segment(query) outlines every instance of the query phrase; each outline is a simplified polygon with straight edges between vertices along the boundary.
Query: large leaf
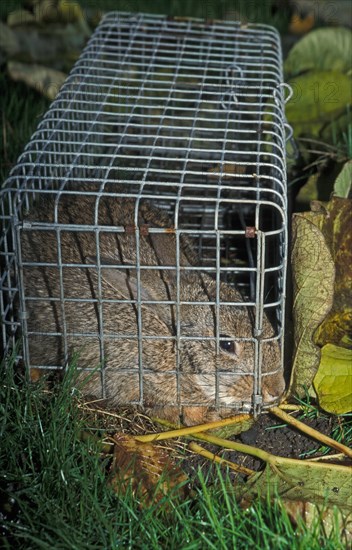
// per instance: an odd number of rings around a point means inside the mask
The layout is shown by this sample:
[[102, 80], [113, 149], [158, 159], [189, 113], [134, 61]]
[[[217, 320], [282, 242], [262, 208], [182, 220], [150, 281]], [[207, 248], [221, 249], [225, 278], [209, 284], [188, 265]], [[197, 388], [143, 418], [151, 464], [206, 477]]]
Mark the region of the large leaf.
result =
[[351, 230], [352, 226], [352, 200], [337, 197], [333, 197], [333, 199], [324, 205], [325, 214], [310, 213], [306, 215], [313, 221], [318, 223], [332, 256], [335, 267], [334, 298], [331, 310], [315, 335], [315, 342], [321, 347], [327, 343], [332, 343], [340, 346], [345, 334], [352, 334], [352, 234]]
[[333, 464], [292, 459], [286, 459], [278, 457], [266, 464], [265, 470], [252, 475], [247, 482], [248, 492], [254, 496], [265, 495], [268, 490], [278, 494], [290, 500], [305, 501], [313, 501], [318, 504], [324, 504], [335, 505], [345, 509], [346, 513], [352, 513], [351, 469], [350, 467]]
[[55, 98], [66, 79], [67, 75], [60, 71], [58, 71], [36, 64], [26, 64], [13, 61], [8, 61], [8, 72], [11, 78], [16, 81], [22, 81], [52, 101]]
[[337, 141], [341, 141], [345, 140], [345, 136], [348, 136], [351, 131], [352, 126], [352, 122], [350, 108], [347, 104], [346, 111], [337, 118], [325, 125], [320, 134], [321, 140], [335, 145]]
[[[247, 506], [252, 501], [267, 495], [268, 491], [273, 499], [278, 495], [282, 497], [281, 505], [286, 509], [290, 516], [297, 520], [302, 519], [310, 526], [321, 522], [323, 516], [325, 529], [329, 532], [337, 525], [343, 535], [345, 542], [352, 540], [352, 502], [351, 479], [351, 468], [344, 466], [286, 459], [275, 457], [275, 461], [269, 462], [263, 472], [256, 473], [250, 478], [245, 486], [237, 489], [243, 495], [242, 506]], [[311, 512], [307, 518], [307, 511]]]
[[352, 159], [351, 161], [346, 162], [336, 180], [334, 186], [334, 195], [343, 198], [348, 198], [351, 192], [352, 180]]
[[[347, 337], [352, 331], [352, 237], [350, 229], [352, 225], [352, 200], [334, 197], [327, 203], [313, 202], [314, 211], [295, 215], [293, 219], [293, 241], [292, 264], [295, 300], [293, 313], [295, 326], [295, 353], [289, 393], [303, 395], [303, 384], [309, 389], [319, 366], [320, 356], [320, 348], [329, 343], [348, 348], [351, 344]], [[338, 385], [346, 374], [342, 361], [335, 360], [334, 375]], [[323, 375], [326, 376], [326, 357], [322, 363]], [[321, 391], [320, 398], [325, 391], [325, 386]], [[343, 409], [346, 405], [345, 400], [341, 405]], [[345, 389], [341, 388], [343, 398]], [[334, 389], [335, 395], [338, 390]]]
[[328, 412], [335, 414], [344, 414], [352, 411], [352, 350], [347, 349], [330, 344], [326, 344], [321, 351], [321, 358], [318, 371], [314, 379], [314, 386], [321, 407]]
[[67, 70], [71, 68], [73, 63], [79, 56], [87, 40], [87, 36], [82, 30], [79, 22], [65, 24], [47, 23], [44, 25], [21, 25], [10, 28], [2, 24], [1, 29], [0, 48], [6, 53], [6, 57], [18, 61], [31, 63], [35, 62], [46, 64], [52, 69], [62, 69]]
[[352, 52], [352, 31], [343, 27], [331, 27], [329, 28], [322, 28], [312, 31], [293, 46], [288, 55], [284, 67], [288, 76], [293, 76], [312, 69], [346, 72], [351, 68]]
[[324, 125], [337, 118], [346, 108], [346, 104], [351, 104], [351, 88], [352, 82], [350, 77], [337, 71], [322, 71], [314, 70], [297, 77], [289, 82], [293, 89], [294, 93], [286, 107], [286, 114], [288, 121], [294, 128], [294, 132], [296, 137], [302, 134], [314, 135], [317, 136]]
[[293, 236], [292, 265], [294, 300], [293, 312], [294, 326], [294, 358], [291, 379], [288, 394], [304, 396], [305, 387], [310, 387], [318, 367], [320, 356], [320, 350], [313, 340], [314, 333], [331, 308], [333, 301], [333, 289], [335, 273], [334, 264], [329, 249], [319, 228], [307, 218], [307, 214], [297, 214], [293, 216], [292, 228]]
[[35, 22], [35, 18], [34, 14], [29, 11], [25, 9], [20, 9], [9, 13], [7, 19], [7, 25], [10, 27], [14, 27], [18, 25], [21, 25]]
[[316, 172], [310, 176], [305, 184], [301, 188], [298, 193], [295, 200], [296, 202], [296, 210], [306, 210], [309, 206], [310, 202], [318, 199], [318, 189], [317, 184], [319, 177], [319, 172]]

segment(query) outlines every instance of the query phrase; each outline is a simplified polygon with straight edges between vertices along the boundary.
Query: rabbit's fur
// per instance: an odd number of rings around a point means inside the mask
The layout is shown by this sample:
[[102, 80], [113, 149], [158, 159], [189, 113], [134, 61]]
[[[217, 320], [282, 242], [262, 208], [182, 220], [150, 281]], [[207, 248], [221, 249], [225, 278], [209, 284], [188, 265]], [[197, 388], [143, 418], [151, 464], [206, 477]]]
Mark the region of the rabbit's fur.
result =
[[[120, 232], [104, 231], [100, 233], [61, 231], [58, 238], [54, 228], [49, 231], [30, 230], [22, 232], [21, 251], [23, 262], [69, 263], [82, 265], [62, 268], [64, 296], [60, 296], [60, 270], [56, 267], [24, 267], [25, 295], [45, 300], [26, 300], [27, 326], [28, 331], [50, 332], [54, 335], [33, 335], [28, 338], [30, 365], [57, 365], [65, 363], [77, 352], [78, 367], [92, 369], [101, 363], [101, 345], [104, 349], [104, 369], [79, 375], [86, 378], [82, 391], [94, 398], [101, 398], [104, 384], [106, 397], [113, 406], [143, 400], [143, 406], [157, 415], [177, 421], [181, 410], [183, 423], [192, 424], [229, 415], [245, 401], [250, 402], [253, 390], [254, 341], [240, 341], [253, 336], [253, 325], [248, 307], [221, 305], [217, 316], [216, 306], [208, 303], [216, 300], [216, 281], [204, 272], [181, 269], [178, 283], [175, 269], [162, 269], [176, 264], [176, 237], [174, 232], [140, 235], [139, 260], [141, 266], [160, 266], [160, 269], [140, 270], [140, 282], [136, 269], [113, 269], [115, 265], [137, 265], [135, 231]], [[104, 194], [97, 203], [96, 195], [71, 195], [63, 194], [55, 207], [55, 199], [47, 197], [30, 210], [27, 220], [63, 224], [96, 224], [113, 227], [147, 226], [152, 227], [170, 227], [170, 221], [164, 213], [142, 200], [137, 207], [135, 198], [118, 199]], [[284, 388], [278, 342], [273, 340], [262, 343], [262, 393], [264, 402], [270, 403], [279, 398]], [[179, 265], [186, 268], [197, 264], [190, 241], [181, 239]], [[205, 305], [194, 305], [150, 304], [112, 303], [104, 300], [138, 300], [138, 287], [141, 301], [176, 301], [179, 284], [179, 302], [205, 302]], [[220, 283], [220, 302], [243, 302], [242, 294], [224, 283]], [[217, 320], [219, 324], [219, 334], [237, 339], [230, 351], [216, 350], [216, 341], [205, 337], [215, 337]], [[142, 336], [143, 395], [140, 394], [138, 327]], [[98, 263], [107, 267], [101, 267], [102, 303], [98, 301], [98, 269], [84, 266]], [[263, 338], [274, 336], [273, 328], [264, 315]], [[63, 314], [66, 322], [66, 356], [63, 336]], [[175, 340], [179, 320], [178, 347]], [[177, 357], [180, 362], [176, 377]], [[215, 387], [219, 396], [215, 402]], [[138, 208], [138, 221], [134, 214]]]

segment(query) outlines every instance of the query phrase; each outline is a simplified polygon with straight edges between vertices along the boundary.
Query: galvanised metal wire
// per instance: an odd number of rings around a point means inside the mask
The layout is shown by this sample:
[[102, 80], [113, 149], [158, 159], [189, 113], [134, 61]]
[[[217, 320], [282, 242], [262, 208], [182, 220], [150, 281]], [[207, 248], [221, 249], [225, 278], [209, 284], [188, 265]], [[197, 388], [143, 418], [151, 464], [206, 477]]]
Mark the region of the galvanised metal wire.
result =
[[[253, 311], [253, 332], [247, 338], [255, 347], [252, 375], [254, 381], [252, 398], [226, 404], [231, 407], [259, 410], [262, 402], [262, 333], [264, 316], [268, 316], [275, 327], [274, 339], [283, 348], [285, 280], [286, 275], [287, 219], [285, 147], [288, 132], [284, 112], [285, 96], [279, 34], [269, 26], [219, 21], [206, 21], [139, 14], [109, 13], [103, 19], [4, 185], [1, 194], [1, 256], [2, 260], [1, 297], [2, 338], [5, 355], [16, 348], [17, 360], [23, 360], [30, 369], [57, 369], [70, 360], [69, 339], [72, 335], [65, 319], [69, 302], [93, 302], [100, 325], [96, 332], [101, 363], [106, 362], [106, 341], [102, 267], [105, 261], [100, 252], [101, 232], [122, 236], [132, 229], [100, 221], [99, 215], [103, 195], [113, 201], [135, 199], [134, 227], [136, 258], [129, 267], [136, 270], [137, 294], [131, 301], [136, 305], [138, 331], [130, 338], [138, 340], [138, 396], [129, 401], [144, 404], [143, 345], [149, 339], [171, 339], [176, 345], [175, 367], [170, 371], [177, 381], [177, 405], [189, 403], [179, 392], [182, 367], [179, 350], [181, 341], [214, 339], [218, 353], [223, 341], [219, 321], [222, 304], [219, 287], [223, 282], [240, 290], [244, 298], [227, 303], [233, 308], [248, 307]], [[139, 255], [143, 229], [137, 225], [141, 199], [146, 199], [170, 217], [169, 228], [149, 225], [146, 231], [150, 236], [172, 231], [175, 236], [175, 262], [163, 265], [162, 270], [175, 272], [176, 292], [175, 299], [154, 301], [175, 306], [175, 324], [172, 336], [145, 334], [143, 326], [143, 307], [145, 300], [141, 286], [144, 266]], [[214, 330], [212, 335], [196, 334], [186, 337], [181, 328], [181, 305], [201, 306], [190, 294], [190, 300], [181, 299], [182, 281], [182, 240], [189, 237], [199, 260], [187, 267], [188, 272], [207, 273], [216, 281], [217, 289], [214, 301]], [[88, 235], [96, 244], [96, 253], [88, 264], [98, 275], [98, 290], [92, 297], [68, 296], [63, 282], [66, 269], [76, 270], [78, 278], [88, 261], [67, 261], [62, 243], [66, 233]], [[59, 207], [68, 195], [73, 199], [82, 196], [94, 197], [94, 219], [62, 221]], [[44, 287], [39, 295], [27, 286], [29, 269], [49, 265], [56, 271], [60, 290], [54, 298]], [[56, 328], [38, 329], [29, 323], [31, 314], [43, 299], [59, 308], [63, 320]], [[23, 248], [23, 238], [42, 232], [41, 240], [56, 243], [55, 262], [44, 254], [34, 259]], [[30, 342], [40, 340], [43, 349], [52, 345], [56, 337], [60, 340], [62, 360], [54, 364], [33, 359]], [[31, 217], [31, 210], [50, 196], [53, 200], [52, 221]], [[216, 373], [214, 405], [220, 406], [219, 379]], [[87, 341], [93, 334], [82, 327], [74, 333]], [[127, 335], [118, 331], [112, 336], [117, 347]], [[127, 300], [118, 295], [113, 302], [117, 306]], [[102, 389], [104, 395], [104, 371], [101, 367]], [[21, 338], [22, 346], [15, 348], [15, 342]], [[114, 266], [126, 270], [126, 263]], [[155, 265], [148, 270], [161, 270]], [[197, 405], [208, 404], [192, 400]]]

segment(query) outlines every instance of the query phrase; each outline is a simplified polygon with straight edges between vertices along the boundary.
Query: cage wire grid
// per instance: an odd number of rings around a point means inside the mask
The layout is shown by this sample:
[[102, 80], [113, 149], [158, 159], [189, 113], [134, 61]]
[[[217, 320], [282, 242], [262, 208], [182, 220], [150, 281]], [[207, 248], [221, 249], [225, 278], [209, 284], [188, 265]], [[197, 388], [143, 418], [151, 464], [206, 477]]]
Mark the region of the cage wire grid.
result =
[[[112, 338], [117, 346], [127, 335], [123, 333], [107, 334], [105, 330], [104, 303], [123, 304], [127, 299], [105, 299], [102, 287], [102, 269], [107, 267], [100, 253], [101, 234], [124, 235], [129, 228], [100, 221], [102, 196], [112, 201], [134, 199], [134, 233], [136, 244], [136, 261], [116, 267], [136, 270], [137, 292], [134, 300], [138, 321], [136, 334], [127, 336], [138, 341], [138, 375], [139, 395], [131, 404], [143, 404], [145, 367], [142, 358], [144, 342], [149, 339], [166, 339], [177, 343], [175, 368], [167, 372], [176, 378], [177, 406], [190, 404], [180, 394], [180, 344], [186, 340], [214, 340], [218, 354], [223, 339], [219, 323], [220, 311], [224, 306], [253, 308], [254, 332], [243, 339], [253, 344], [255, 352], [252, 376], [254, 383], [252, 402], [234, 402], [232, 407], [259, 410], [262, 404], [262, 351], [265, 340], [275, 340], [283, 350], [284, 310], [287, 246], [287, 220], [285, 151], [288, 129], [284, 114], [285, 94], [282, 72], [282, 57], [279, 35], [272, 27], [260, 25], [111, 12], [105, 15], [1, 190], [1, 258], [2, 266], [0, 304], [4, 355], [16, 348], [17, 360], [23, 360], [28, 367], [47, 370], [61, 368], [62, 364], [31, 362], [30, 339], [41, 337], [44, 343], [54, 336], [62, 340], [64, 360], [69, 358], [68, 341], [70, 337], [92, 338], [92, 333], [82, 329], [70, 332], [64, 320], [68, 303], [90, 302], [96, 304], [99, 321], [98, 339], [101, 361], [105, 356], [106, 341]], [[176, 306], [175, 334], [171, 336], [151, 336], [144, 333], [142, 307], [148, 303], [140, 289], [144, 270], [160, 270], [160, 265], [144, 265], [138, 255], [145, 230], [149, 236], [170, 232], [172, 228], [176, 244], [176, 262], [161, 267], [176, 272], [176, 295], [174, 300], [153, 302]], [[212, 336], [184, 335], [181, 328], [181, 306], [206, 304], [181, 298], [180, 288], [183, 271], [210, 274], [216, 281], [216, 295], [210, 303], [215, 309], [215, 331]], [[65, 269], [95, 269], [98, 274], [98, 295], [88, 298], [67, 296], [64, 286]], [[48, 266], [57, 269], [60, 291], [56, 297], [32, 295], [26, 288], [26, 268]], [[66, 261], [62, 243], [66, 232], [90, 234], [96, 245], [95, 261]], [[29, 309], [44, 300], [57, 303], [64, 321], [58, 330], [36, 330], [28, 325]], [[33, 260], [23, 257], [23, 235], [35, 231], [54, 236], [57, 250], [53, 257]], [[63, 223], [59, 215], [65, 200], [81, 196], [93, 197], [93, 216]], [[145, 198], [170, 217], [170, 227], [140, 227], [140, 204]], [[52, 220], [32, 219], [27, 214], [44, 196], [52, 198]], [[200, 260], [194, 265], [182, 266], [182, 240], [185, 236], [191, 239]], [[222, 281], [241, 290], [244, 299], [222, 303], [219, 288]], [[275, 327], [275, 336], [262, 338], [263, 317], [269, 315]], [[215, 372], [215, 406], [220, 407], [219, 392], [220, 377], [230, 373]], [[15, 344], [21, 335], [22, 351]], [[101, 368], [103, 389], [105, 371]]]

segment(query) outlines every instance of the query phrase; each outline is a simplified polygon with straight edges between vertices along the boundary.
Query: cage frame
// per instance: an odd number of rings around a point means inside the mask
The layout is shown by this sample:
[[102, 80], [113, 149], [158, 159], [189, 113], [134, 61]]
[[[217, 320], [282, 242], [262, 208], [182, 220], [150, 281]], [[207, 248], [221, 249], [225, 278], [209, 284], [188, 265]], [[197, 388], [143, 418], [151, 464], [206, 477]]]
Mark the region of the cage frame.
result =
[[[100, 191], [93, 191], [97, 206], [103, 194], [103, 187], [110, 182], [110, 174], [114, 172], [113, 160], [129, 156], [126, 153], [116, 153], [123, 146], [123, 139], [127, 134], [119, 131], [120, 143], [114, 145], [116, 154], [99, 152], [99, 157], [111, 162], [98, 168], [91, 164], [98, 154], [94, 152], [94, 143], [83, 141], [69, 162], [56, 162], [55, 159], [70, 157], [70, 151], [60, 151], [60, 143], [80, 145], [79, 139], [63, 139], [63, 136], [72, 134], [75, 127], [78, 135], [90, 135], [84, 123], [94, 123], [94, 119], [75, 119], [76, 110], [69, 106], [75, 101], [82, 105], [82, 114], [87, 110], [87, 115], [105, 114], [95, 106], [92, 110], [92, 92], [83, 89], [88, 73], [83, 72], [90, 67], [92, 73], [99, 68], [90, 65], [100, 51], [107, 56], [107, 68], [104, 68], [104, 78], [108, 78], [103, 105], [110, 108], [109, 115], [114, 115], [114, 108], [126, 107], [124, 95], [121, 100], [113, 102], [114, 80], [109, 84], [109, 57], [111, 52], [104, 44], [104, 32], [110, 33], [112, 24], [125, 25], [124, 31], [128, 38], [124, 40], [119, 36], [117, 41], [122, 53], [122, 44], [127, 43], [127, 52], [132, 50], [131, 29], [142, 28], [142, 37], [145, 32], [145, 51], [142, 49], [139, 66], [133, 54], [129, 72], [136, 66], [143, 68], [147, 62], [148, 42], [151, 39], [147, 31], [149, 25], [159, 27], [158, 46], [165, 30], [178, 34], [178, 42], [183, 42], [182, 52], [190, 48], [191, 61], [186, 66], [195, 63], [192, 54], [199, 50], [199, 40], [196, 39], [199, 33], [204, 37], [201, 46], [203, 50], [208, 47], [208, 58], [211, 52], [210, 45], [213, 44], [209, 37], [221, 32], [228, 36], [232, 32], [236, 38], [227, 38], [221, 42], [231, 49], [231, 43], [235, 51], [235, 56], [241, 57], [242, 49], [235, 44], [242, 36], [243, 40], [255, 37], [267, 40], [260, 62], [268, 62], [264, 69], [268, 71], [265, 79], [262, 75], [261, 89], [265, 89], [264, 93], [259, 93], [260, 99], [253, 89], [256, 83], [254, 76], [252, 80], [252, 58], [243, 62], [246, 68], [246, 72], [236, 58], [236, 63], [227, 64], [220, 77], [208, 77], [217, 79], [223, 88], [220, 91], [214, 91], [215, 84], [213, 86], [206, 81], [207, 74], [203, 66], [203, 84], [207, 83], [208, 88], [205, 91], [201, 86], [198, 91], [197, 109], [184, 106], [189, 100], [186, 96], [176, 100], [182, 104], [173, 106], [173, 119], [176, 119], [179, 111], [186, 112], [181, 122], [188, 121], [192, 124], [188, 146], [176, 145], [182, 142], [182, 135], [163, 136], [168, 143], [168, 139], [173, 145], [157, 145], [163, 125], [158, 126], [157, 134], [150, 133], [152, 143], [126, 143], [132, 151], [150, 151], [149, 156], [138, 155], [138, 161], [147, 160], [139, 192], [124, 192], [124, 197], [136, 198], [136, 206], [141, 199], [155, 200], [155, 195], [144, 188], [151, 187], [153, 180], [147, 180], [147, 174], [156, 174], [155, 180], [159, 172], [168, 177], [174, 176], [177, 170], [174, 166], [169, 171], [162, 166], [162, 161], [178, 163], [179, 158], [170, 156], [169, 153], [174, 151], [185, 156], [181, 160], [183, 169], [179, 170], [178, 194], [179, 202], [175, 202], [174, 229], [178, 244], [182, 235], [194, 235], [194, 228], [179, 228], [179, 205], [185, 198], [191, 212], [196, 201], [207, 204], [213, 201], [217, 210], [235, 201], [227, 196], [221, 197], [221, 191], [245, 193], [249, 191], [248, 185], [241, 184], [243, 173], [234, 171], [229, 177], [226, 171], [228, 166], [256, 168], [253, 179], [267, 182], [269, 188], [251, 187], [253, 198], [235, 199], [236, 205], [255, 205], [255, 224], [237, 231], [248, 238], [255, 238], [257, 242], [255, 302], [232, 303], [233, 307], [253, 305], [256, 311], [253, 340], [255, 347], [253, 411], [256, 413], [262, 409], [260, 334], [262, 330], [265, 300], [264, 300], [264, 279], [269, 269], [265, 267], [266, 237], [280, 233], [282, 263], [271, 269], [281, 270], [280, 310], [281, 311], [280, 339], [283, 359], [285, 285], [286, 288], [286, 260], [287, 259], [287, 198], [286, 198], [286, 163], [285, 162], [286, 141], [290, 136], [290, 128], [285, 120], [284, 105], [289, 98], [285, 96], [285, 84], [282, 76], [282, 54], [281, 54], [280, 39], [276, 30], [266, 25], [222, 21], [205, 22], [194, 18], [169, 18], [165, 16], [148, 15], [149, 14], [107, 13], [88, 43], [53, 103], [39, 124], [16, 165], [11, 171], [1, 191], [1, 215], [2, 235], [0, 241], [2, 259], [6, 261], [0, 283], [0, 313], [2, 318], [2, 338], [5, 355], [15, 348], [20, 330], [22, 334], [23, 353], [17, 353], [17, 361], [23, 360], [30, 368], [26, 323], [26, 297], [24, 292], [23, 269], [24, 265], [21, 257], [21, 232], [35, 230], [49, 231], [53, 227], [23, 219], [23, 210], [31, 210], [31, 201], [37, 195], [56, 194], [55, 229], [57, 230], [57, 241], [60, 242], [60, 231], [87, 231], [95, 235], [98, 240], [99, 232], [125, 233], [125, 227], [98, 225], [98, 209], [96, 211], [95, 223], [82, 226], [59, 224], [58, 209], [61, 196], [81, 193], [64, 188], [68, 181], [76, 180], [77, 176], [72, 177], [76, 170], [101, 183]], [[208, 159], [202, 157], [202, 149], [190, 146], [195, 141], [196, 121], [201, 124], [208, 121], [203, 112], [203, 117], [188, 116], [188, 111], [199, 113], [201, 110], [201, 98], [205, 96], [209, 105], [215, 104], [217, 109], [211, 109], [212, 114], [217, 111], [223, 115], [225, 111], [228, 120], [232, 116], [237, 117], [232, 134], [238, 131], [238, 139], [228, 139], [228, 126], [224, 126], [224, 138], [226, 142], [249, 146], [254, 143], [257, 146], [257, 152], [243, 150], [244, 157], [252, 153], [256, 159], [250, 162], [247, 160], [225, 161], [226, 151], [215, 146], [205, 148], [206, 154], [211, 156], [208, 164], [215, 167], [205, 173], [218, 180], [206, 184], [207, 191], [217, 194], [217, 200], [206, 196], [182, 196], [182, 193], [200, 184], [191, 182], [193, 177], [204, 175], [204, 164], [207, 165]], [[221, 237], [225, 238], [226, 231], [233, 236], [236, 230], [221, 229], [217, 225], [219, 217], [215, 215], [216, 248], [215, 269], [203, 265], [193, 267], [200, 272], [214, 272], [219, 288], [220, 275], [232, 269], [221, 266], [220, 248]], [[137, 281], [139, 281], [137, 295], [140, 399], [134, 404], [143, 404], [142, 332], [141, 296], [140, 281], [141, 281], [140, 265], [137, 263]], [[280, 229], [274, 229], [271, 232], [259, 230], [260, 205], [276, 208], [283, 223]], [[165, 92], [165, 89], [158, 79], [151, 79], [151, 90], [145, 85], [153, 66], [150, 61], [138, 94], [142, 89], [153, 93]], [[94, 131], [95, 139], [111, 137], [114, 132], [106, 131], [115, 122], [107, 117], [101, 127], [98, 122]], [[175, 200], [176, 195], [170, 195], [170, 190], [175, 181], [171, 179], [166, 184], [159, 180], [156, 182], [163, 190], [162, 198], [165, 202]], [[138, 114], [140, 120], [154, 120], [154, 114], [145, 114], [150, 100], [160, 99], [160, 96], [145, 95], [145, 103]], [[156, 66], [161, 69], [160, 79], [170, 75], [162, 70], [170, 68], [170, 61], [163, 59], [166, 54], [176, 53], [171, 44], [170, 49], [163, 52], [162, 61]], [[162, 117], [163, 122], [174, 91], [191, 95], [195, 92], [187, 92], [186, 81], [184, 89], [170, 87]], [[176, 261], [176, 266], [163, 266], [163, 269], [172, 269], [175, 267], [178, 292], [175, 306], [180, 307], [180, 263]], [[176, 349], [179, 350], [181, 339], [180, 314], [176, 314]], [[139, 250], [138, 244], [143, 229], [138, 226], [138, 208], [135, 209], [135, 225], [136, 247]], [[56, 188], [41, 182], [47, 179], [46, 168], [49, 170], [51, 181], [58, 178], [62, 183]], [[123, 166], [125, 177], [120, 182], [131, 184], [131, 180], [125, 175], [135, 175], [134, 167]], [[263, 135], [277, 139], [272, 151], [264, 150], [268, 142], [262, 141]], [[137, 103], [132, 107], [126, 124], [133, 130], [137, 124], [133, 120]], [[101, 268], [104, 267], [99, 258], [99, 241], [97, 240], [97, 263], [89, 267], [96, 267], [101, 278]], [[48, 166], [45, 163], [46, 149], [52, 144], [51, 153], [53, 160]], [[171, 74], [174, 83], [183, 66], [180, 62]], [[14, 311], [15, 296], [18, 295], [21, 304], [20, 313]], [[219, 327], [217, 326], [215, 336], [217, 351], [221, 340]], [[87, 143], [87, 150], [83, 153], [86, 163], [77, 164], [84, 146]], [[65, 292], [61, 283], [60, 298], [64, 313]], [[218, 313], [221, 306], [218, 290], [214, 305]], [[246, 98], [250, 101], [250, 107], [241, 99], [245, 96], [242, 81], [246, 84]], [[70, 265], [64, 265], [59, 258], [57, 261], [62, 280], [62, 268]], [[148, 230], [151, 233], [163, 232], [161, 228], [149, 227]], [[179, 130], [177, 124], [169, 126], [170, 134]], [[46, 369], [57, 369], [58, 366], [40, 365], [36, 367]], [[268, 123], [267, 100], [271, 101], [269, 115], [273, 118]], [[63, 115], [66, 114], [68, 127], [62, 129]], [[202, 132], [209, 132], [215, 128], [201, 125]], [[258, 117], [253, 122], [244, 116], [249, 113]], [[152, 122], [142, 125], [147, 131], [155, 126]], [[277, 202], [273, 200], [260, 198], [266, 193], [273, 196]], [[257, 136], [257, 139], [242, 139], [243, 134]], [[260, 168], [267, 167], [270, 174], [262, 174]], [[210, 137], [202, 140], [207, 144], [215, 140]], [[35, 170], [45, 170], [43, 175], [36, 175]], [[106, 143], [97, 142], [103, 152]], [[98, 291], [102, 308], [102, 287]], [[176, 255], [180, 255], [180, 244], [176, 246]], [[190, 44], [187, 44], [187, 32], [191, 34]], [[100, 342], [104, 342], [104, 331], [100, 334]], [[271, 130], [261, 131], [266, 123]], [[65, 322], [63, 327], [64, 342], [66, 342]], [[175, 372], [177, 378], [180, 369], [177, 363]], [[153, 155], [156, 149], [160, 151], [160, 157]], [[192, 154], [199, 153], [200, 158], [192, 158]], [[151, 169], [152, 162], [161, 162]], [[186, 168], [192, 159], [192, 169]], [[105, 86], [102, 81], [95, 88]], [[247, 273], [251, 269], [247, 267], [242, 269]], [[225, 180], [230, 179], [233, 185], [228, 184]], [[215, 405], [219, 407], [218, 394]], [[266, 157], [268, 161], [264, 162], [259, 159]], [[207, 230], [203, 229], [202, 234], [207, 235]], [[236, 267], [236, 272], [240, 272], [242, 268]], [[104, 352], [104, 343], [101, 349], [102, 356]], [[253, 48], [258, 47], [255, 39]], [[125, 114], [117, 113], [124, 119]], [[153, 51], [158, 51], [153, 43]], [[233, 72], [241, 76], [235, 78]], [[186, 177], [190, 177], [191, 181], [187, 182]], [[243, 103], [243, 109], [237, 107]], [[253, 124], [253, 128], [244, 126]], [[235, 151], [240, 156], [242, 151]], [[218, 323], [219, 314], [215, 315]], [[243, 76], [247, 72], [250, 76]], [[101, 309], [99, 314], [103, 318]]]

